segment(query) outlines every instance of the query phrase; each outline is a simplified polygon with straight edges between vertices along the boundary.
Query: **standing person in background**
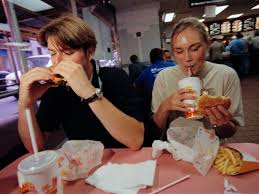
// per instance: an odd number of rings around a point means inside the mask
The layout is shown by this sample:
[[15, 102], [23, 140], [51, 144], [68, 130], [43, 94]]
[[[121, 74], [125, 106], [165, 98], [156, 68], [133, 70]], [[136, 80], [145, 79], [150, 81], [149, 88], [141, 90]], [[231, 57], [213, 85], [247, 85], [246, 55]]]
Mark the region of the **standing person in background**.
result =
[[130, 58], [131, 64], [129, 66], [129, 76], [132, 82], [133, 84], [134, 82], [143, 71], [146, 67], [146, 66], [140, 63], [138, 58], [137, 55], [131, 55]]
[[[80, 140], [89, 139], [103, 142], [105, 147], [128, 147], [134, 150], [139, 149], [143, 143], [144, 135], [144, 126], [139, 115], [140, 110], [136, 101], [134, 101], [135, 94], [131, 83], [126, 73], [122, 70], [113, 69], [112, 71], [106, 70], [102, 72], [100, 77], [102, 81], [103, 93], [98, 87], [98, 77], [90, 61], [93, 56], [97, 44], [94, 33], [84, 21], [78, 17], [72, 16], [63, 16], [52, 21], [39, 32], [39, 40], [42, 45], [47, 47], [50, 53], [52, 62], [54, 65], [52, 69], [48, 68], [34, 68], [21, 77], [18, 107], [19, 111], [18, 124], [18, 128], [20, 136], [26, 148], [32, 152], [32, 147], [25, 112], [26, 109], [30, 109], [35, 133], [36, 140], [39, 150], [43, 150], [48, 134], [62, 126], [69, 140]], [[58, 74], [66, 84], [53, 87], [53, 78]], [[41, 97], [41, 102], [37, 114], [33, 108], [33, 105]], [[115, 80], [106, 79], [111, 77]], [[46, 82], [42, 85], [42, 80]]]
[[230, 51], [231, 57], [231, 62], [233, 66], [234, 70], [235, 69], [239, 76], [243, 75], [247, 75], [249, 72], [249, 66], [250, 66], [248, 49], [248, 45], [247, 41], [243, 39], [243, 36], [241, 32], [239, 32], [236, 34], [236, 38], [230, 42], [229, 46], [226, 48]]
[[252, 39], [251, 42], [252, 46], [252, 50], [251, 48], [252, 52], [251, 54], [252, 56], [252, 65], [254, 66], [255, 72], [256, 73], [258, 74], [259, 72], [259, 30], [256, 30], [255, 35]]
[[165, 49], [164, 51], [163, 49], [163, 57], [164, 61], [173, 62], [172, 57], [170, 51]]
[[150, 51], [150, 59], [151, 63], [140, 75], [136, 80], [135, 83], [135, 85], [140, 96], [141, 96], [145, 99], [147, 110], [147, 112], [150, 112], [151, 102], [153, 86], [155, 79], [158, 73], [165, 68], [175, 66], [175, 63], [173, 62], [164, 61], [163, 57], [164, 55], [163, 50], [159, 48], [155, 48]]
[[160, 130], [161, 134], [165, 133], [170, 123], [179, 117], [184, 117], [184, 112], [187, 112], [192, 105], [188, 105], [182, 101], [192, 99], [196, 99], [197, 97], [191, 89], [178, 89], [178, 81], [188, 76], [188, 70], [191, 69], [192, 75], [200, 78], [203, 90], [208, 91], [209, 95], [218, 96], [229, 96], [232, 102], [229, 110], [225, 109], [222, 105], [211, 107], [206, 109], [206, 117], [200, 120], [207, 129], [215, 129], [218, 136], [224, 138], [233, 136], [236, 131], [238, 125], [244, 126], [244, 117], [240, 81], [235, 71], [231, 68], [225, 65], [216, 64], [205, 61], [206, 52], [209, 46], [209, 38], [205, 27], [203, 23], [199, 22], [197, 18], [183, 18], [174, 26], [171, 39], [172, 48], [177, 65], [174, 67], [170, 67], [160, 72], [155, 80], [152, 97], [152, 103], [153, 119]]
[[214, 39], [213, 37], [212, 42], [209, 48], [209, 52], [210, 56], [209, 58], [211, 62], [217, 63], [221, 64], [223, 62], [222, 59], [223, 59], [222, 54], [224, 51], [224, 45], [215, 38]]

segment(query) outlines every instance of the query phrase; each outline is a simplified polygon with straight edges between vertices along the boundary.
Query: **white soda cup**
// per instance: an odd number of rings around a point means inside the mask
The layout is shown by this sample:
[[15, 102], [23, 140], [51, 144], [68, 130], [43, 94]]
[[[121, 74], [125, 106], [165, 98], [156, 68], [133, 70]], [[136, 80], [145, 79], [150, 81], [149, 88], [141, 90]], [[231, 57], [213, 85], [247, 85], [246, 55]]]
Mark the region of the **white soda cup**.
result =
[[47, 150], [47, 151], [38, 152], [39, 160], [37, 161], [34, 155], [32, 155], [26, 158], [19, 163], [17, 172], [19, 187], [21, 192], [24, 193], [29, 192], [27, 193], [47, 194], [45, 193], [58, 194], [63, 194], [63, 188], [60, 175], [58, 166], [56, 161], [58, 157], [58, 155], [55, 151], [51, 151]]
[[[197, 77], [188, 77], [178, 81], [178, 86], [181, 90], [181, 88], [191, 89], [195, 92], [197, 96], [200, 96], [201, 92], [201, 80]], [[203, 117], [203, 116], [199, 114], [199, 112], [195, 109], [197, 108], [190, 108], [188, 112], [185, 113], [185, 117], [189, 119], [199, 119]], [[195, 104], [196, 100], [184, 100], [184, 103], [189, 104]]]

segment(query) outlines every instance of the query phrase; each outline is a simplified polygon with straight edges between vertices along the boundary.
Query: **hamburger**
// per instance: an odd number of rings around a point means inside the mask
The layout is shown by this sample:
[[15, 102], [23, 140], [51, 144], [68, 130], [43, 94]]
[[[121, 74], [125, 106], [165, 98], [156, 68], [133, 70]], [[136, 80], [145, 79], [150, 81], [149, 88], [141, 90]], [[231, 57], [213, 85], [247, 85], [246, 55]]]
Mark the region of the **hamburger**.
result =
[[229, 109], [231, 104], [231, 101], [229, 96], [213, 96], [206, 94], [204, 94], [198, 98], [198, 100], [197, 104], [198, 110], [201, 114], [206, 115], [206, 109], [209, 108], [214, 107], [220, 105], [224, 107], [225, 109]]
[[[58, 75], [60, 74], [56, 74], [52, 77], [51, 82], [52, 80], [53, 84], [59, 86], [57, 85], [62, 85], [66, 83], [66, 82], [63, 77], [64, 76]], [[53, 65], [49, 67], [50, 71], [52, 71], [55, 66]]]

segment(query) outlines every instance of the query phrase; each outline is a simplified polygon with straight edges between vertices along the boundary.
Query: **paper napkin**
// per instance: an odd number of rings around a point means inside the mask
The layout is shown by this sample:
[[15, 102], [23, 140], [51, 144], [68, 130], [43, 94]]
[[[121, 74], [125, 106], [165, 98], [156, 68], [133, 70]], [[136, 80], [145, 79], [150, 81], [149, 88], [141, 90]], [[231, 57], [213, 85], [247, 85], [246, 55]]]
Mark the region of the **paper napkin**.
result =
[[109, 163], [103, 166], [96, 170], [94, 174], [85, 179], [87, 183], [96, 187], [104, 191], [119, 194], [137, 194], [138, 190], [147, 186], [152, 186], [153, 184], [156, 164], [156, 160], [150, 160], [135, 164], [115, 164]]

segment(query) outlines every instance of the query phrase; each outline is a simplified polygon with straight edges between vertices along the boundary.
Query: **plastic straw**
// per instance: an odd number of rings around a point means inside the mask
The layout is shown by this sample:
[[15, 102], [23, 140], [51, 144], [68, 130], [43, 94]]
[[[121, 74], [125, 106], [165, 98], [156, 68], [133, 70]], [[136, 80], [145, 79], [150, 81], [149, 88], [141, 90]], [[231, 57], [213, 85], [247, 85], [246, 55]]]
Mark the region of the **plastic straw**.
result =
[[32, 122], [31, 113], [30, 109], [25, 109], [26, 116], [28, 125], [29, 131], [30, 136], [33, 149], [34, 155], [34, 156], [37, 162], [39, 159], [38, 152], [38, 148], [36, 142], [34, 131]]
[[190, 175], [187, 175], [170, 183], [162, 187], [161, 187], [154, 191], [149, 193], [150, 194], [154, 194], [162, 191], [163, 190], [164, 190], [174, 185], [187, 179], [190, 178]]
[[188, 67], [188, 77], [191, 77], [193, 73], [192, 72], [191, 67]]

